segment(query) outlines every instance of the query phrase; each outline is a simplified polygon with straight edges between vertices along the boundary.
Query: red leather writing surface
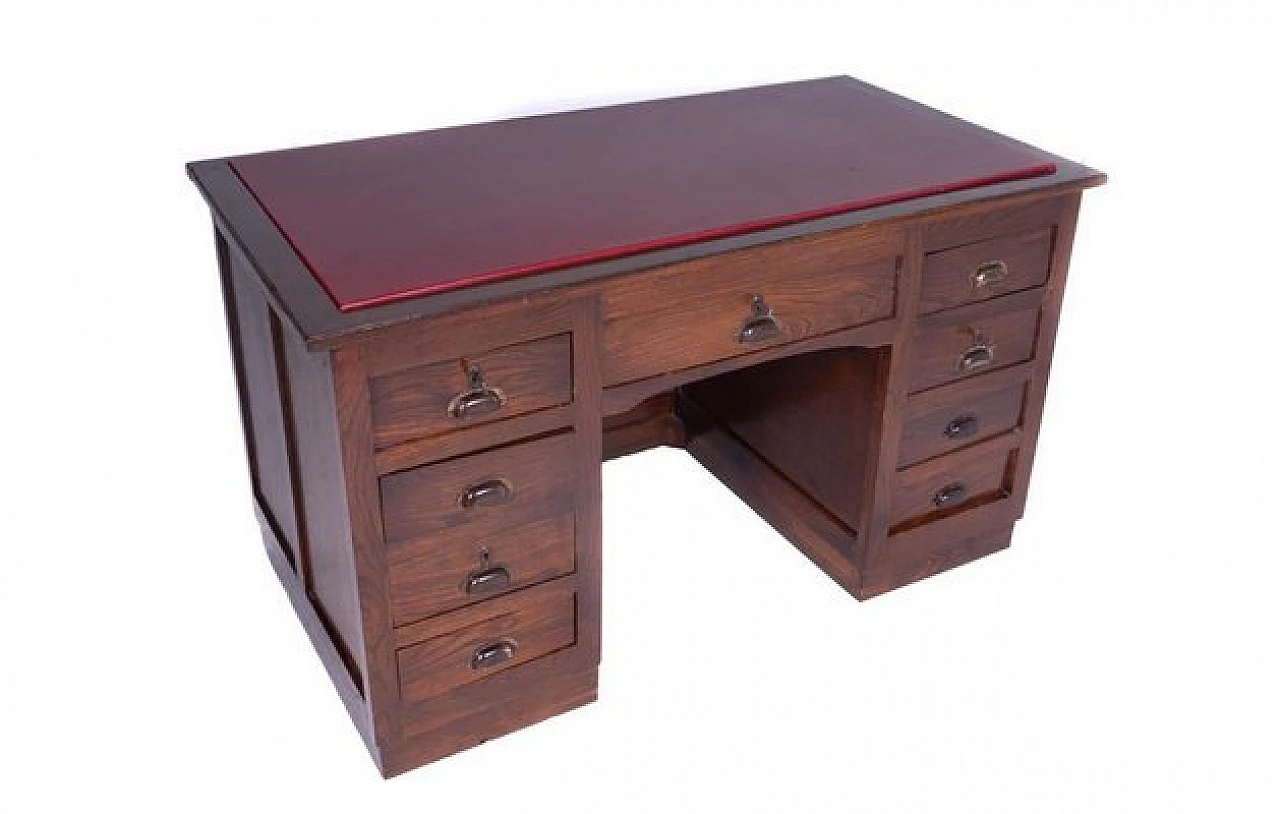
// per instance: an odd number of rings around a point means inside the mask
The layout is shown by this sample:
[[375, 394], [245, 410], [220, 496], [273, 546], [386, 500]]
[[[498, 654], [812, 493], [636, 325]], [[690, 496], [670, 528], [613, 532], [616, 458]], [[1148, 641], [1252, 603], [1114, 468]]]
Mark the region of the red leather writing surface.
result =
[[599, 260], [960, 189], [1054, 172], [1050, 155], [843, 76], [839, 77], [236, 157], [231, 165], [343, 311]]

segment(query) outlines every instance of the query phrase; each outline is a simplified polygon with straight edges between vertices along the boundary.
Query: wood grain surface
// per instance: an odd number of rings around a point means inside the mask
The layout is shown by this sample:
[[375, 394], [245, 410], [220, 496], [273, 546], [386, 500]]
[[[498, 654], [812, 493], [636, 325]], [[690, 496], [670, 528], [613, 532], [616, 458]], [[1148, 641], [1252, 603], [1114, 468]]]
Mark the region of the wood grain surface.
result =
[[[465, 531], [478, 537], [513, 528], [530, 520], [550, 516], [572, 509], [574, 500], [573, 433], [563, 433], [548, 438], [517, 444], [385, 476], [381, 479], [381, 493], [387, 543], [392, 546], [444, 531]], [[496, 505], [465, 505], [462, 498], [471, 489], [492, 481], [504, 482], [510, 493], [510, 500]]]
[[[893, 314], [896, 272], [901, 247], [898, 235], [868, 229], [785, 242], [751, 252], [737, 252], [670, 267], [607, 287], [602, 294], [602, 362], [606, 387], [751, 352], [770, 345], [790, 342], [887, 318]], [[739, 332], [752, 313], [755, 293], [771, 308], [781, 327], [778, 337], [758, 342], [741, 342]]]
[[[1026, 388], [1024, 381], [1015, 381], [999, 388], [983, 389], [969, 388], [956, 392], [939, 407], [927, 402], [922, 409], [909, 400], [899, 448], [898, 466], [904, 467], [941, 454], [954, 451], [1010, 430], [1019, 425]], [[982, 382], [985, 377], [979, 377], [969, 382]]]
[[[469, 529], [451, 530], [420, 538], [392, 548], [389, 554], [391, 612], [395, 624], [400, 625], [571, 573], [575, 563], [574, 514], [568, 513], [535, 521], [493, 534], [477, 537]], [[502, 568], [509, 577], [509, 582], [498, 589], [480, 593], [468, 591], [468, 577], [491, 568]]]
[[[924, 261], [919, 311], [924, 314], [1043, 285], [1048, 275], [1051, 234], [1049, 228], [1031, 233], [983, 241], [944, 251], [927, 254]], [[984, 264], [1000, 264], [1000, 272], [1004, 275], [998, 281], [983, 283], [978, 276]]]
[[[574, 595], [571, 591], [558, 590], [516, 602], [513, 596], [477, 606], [450, 617], [431, 636], [420, 643], [397, 651], [397, 660], [402, 698], [409, 701], [424, 699], [465, 683], [483, 680], [573, 644], [576, 630]], [[477, 652], [496, 645], [507, 646], [512, 654], [509, 659], [488, 667], [475, 662]]]
[[[564, 334], [541, 340], [508, 346], [409, 369], [373, 379], [370, 384], [375, 445], [380, 449], [409, 440], [429, 437], [463, 428], [486, 424], [569, 403], [572, 392], [571, 338]], [[469, 372], [473, 367], [480, 372], [484, 385], [503, 394], [499, 409], [484, 414], [455, 416], [448, 411], [452, 401], [470, 387]]]
[[[915, 392], [965, 378], [978, 376], [1031, 359], [1034, 349], [1042, 289], [1033, 290], [998, 298], [962, 308], [938, 313], [920, 320], [914, 332], [908, 389]], [[961, 364], [962, 357], [981, 345], [990, 346], [992, 358], [988, 365], [967, 370]]]

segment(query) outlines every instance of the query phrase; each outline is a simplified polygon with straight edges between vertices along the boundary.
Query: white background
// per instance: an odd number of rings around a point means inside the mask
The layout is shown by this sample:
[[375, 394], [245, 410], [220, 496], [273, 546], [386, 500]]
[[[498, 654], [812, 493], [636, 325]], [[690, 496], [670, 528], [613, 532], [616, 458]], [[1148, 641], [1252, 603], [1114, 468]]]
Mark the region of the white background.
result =
[[[675, 811], [1274, 812], [1280, 808], [1276, 769], [1280, 648], [1277, 365], [1276, 26], [1266, 2], [809, 2], [479, 3], [7, 2], [0, 14], [0, 334], [4, 335], [0, 451], [0, 811]], [[182, 171], [187, 160], [511, 116], [515, 114], [846, 72], [1109, 172], [1111, 184], [1086, 194], [1030, 503], [1010, 551], [865, 604], [853, 602], [681, 452], [655, 451], [605, 467], [605, 647], [598, 703], [388, 782], [380, 780], [268, 567], [252, 516], [207, 210]]]

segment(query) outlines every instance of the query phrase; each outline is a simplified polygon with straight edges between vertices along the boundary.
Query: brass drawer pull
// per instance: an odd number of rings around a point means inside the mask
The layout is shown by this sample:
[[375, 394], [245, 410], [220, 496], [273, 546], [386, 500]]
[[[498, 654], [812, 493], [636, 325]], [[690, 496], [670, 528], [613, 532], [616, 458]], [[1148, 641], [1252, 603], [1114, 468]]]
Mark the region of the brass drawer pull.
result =
[[504, 640], [479, 647], [474, 651], [470, 661], [471, 670], [480, 670], [490, 668], [508, 661], [514, 657], [517, 650], [517, 643], [513, 640]]
[[509, 586], [511, 582], [510, 574], [507, 568], [503, 566], [493, 566], [470, 574], [467, 581], [465, 590], [467, 594], [482, 594], [501, 590]]
[[971, 285], [975, 289], [982, 289], [1000, 283], [1007, 278], [1009, 270], [1007, 264], [1001, 260], [995, 260], [981, 263], [970, 276]]
[[781, 324], [774, 314], [771, 308], [767, 306], [761, 294], [757, 293], [752, 295], [752, 314], [744, 322], [738, 332], [738, 342], [745, 344], [759, 342], [778, 337], [782, 331]]
[[465, 508], [493, 506], [504, 504], [514, 499], [516, 493], [510, 483], [505, 480], [495, 478], [476, 483], [466, 488], [460, 495], [458, 499], [459, 505]]
[[957, 370], [961, 373], [968, 373], [985, 367], [991, 364], [995, 358], [993, 345], [982, 339], [978, 339], [975, 343], [962, 353], [957, 362]]
[[948, 439], [957, 440], [968, 438], [977, 434], [978, 430], [978, 420], [975, 416], [969, 415], [964, 415], [952, 419], [945, 427], [943, 433]]
[[965, 485], [959, 482], [955, 482], [943, 487], [935, 493], [933, 500], [934, 505], [941, 509], [961, 503], [967, 497], [968, 491]]
[[492, 413], [501, 408], [506, 402], [505, 394], [499, 389], [491, 387], [485, 383], [481, 369], [475, 365], [468, 367], [468, 388], [454, 397], [448, 405], [448, 413], [452, 418], [460, 419]]

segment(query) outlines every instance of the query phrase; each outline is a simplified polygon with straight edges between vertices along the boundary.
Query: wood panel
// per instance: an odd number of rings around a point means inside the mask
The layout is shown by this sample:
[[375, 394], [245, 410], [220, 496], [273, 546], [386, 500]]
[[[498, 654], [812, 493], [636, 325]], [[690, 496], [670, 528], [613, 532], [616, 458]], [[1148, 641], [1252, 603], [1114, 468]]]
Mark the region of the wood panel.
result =
[[[895, 280], [902, 236], [892, 230], [866, 229], [822, 235], [681, 264], [623, 280], [602, 289], [602, 368], [606, 387], [747, 353], [772, 344], [781, 344], [887, 318], [894, 313]], [[755, 341], [743, 341], [739, 333], [754, 313], [753, 296], [757, 294], [779, 323], [775, 336]]]
[[688, 395], [732, 434], [852, 529], [860, 524], [873, 470], [869, 470], [870, 440], [883, 412], [883, 376], [889, 360], [887, 350], [844, 348], [783, 359], [717, 377], [683, 388]]
[[769, 465], [686, 394], [681, 394], [678, 409], [689, 432], [687, 451], [702, 465], [815, 564], [849, 592], [859, 590], [862, 548], [856, 534]]
[[230, 243], [218, 227], [215, 219], [214, 232], [216, 256], [226, 324], [242, 430], [242, 436], [250, 480], [250, 489], [255, 498], [255, 506], [258, 502], [257, 489], [258, 478], [256, 456], [256, 444], [253, 438], [253, 421], [249, 399], [247, 376], [245, 369], [245, 354], [244, 339], [240, 330], [239, 309], [237, 305], [231, 260], [232, 249]]
[[[573, 572], [575, 560], [575, 517], [572, 512], [518, 526], [512, 529], [478, 538], [465, 529], [460, 532], [451, 530], [392, 548], [389, 554], [391, 608], [394, 623], [399, 625], [477, 602]], [[496, 570], [506, 577], [503, 581], [471, 584], [471, 577]]]
[[[915, 392], [1029, 360], [1033, 356], [1042, 290], [1035, 289], [962, 308], [939, 313], [920, 320], [914, 331], [909, 374], [909, 390]], [[962, 362], [964, 356], [979, 353], [981, 347], [989, 348], [990, 362], [967, 368]]]
[[953, 453], [899, 472], [891, 501], [891, 522], [894, 526], [912, 520], [917, 522], [944, 514], [961, 511], [982, 501], [1007, 495], [1005, 480], [1009, 465], [1009, 452], [1017, 440], [1017, 433], [1011, 433], [959, 452]]
[[356, 682], [361, 684], [365, 663], [359, 598], [355, 578], [355, 553], [352, 546], [347, 492], [342, 467], [342, 450], [332, 369], [328, 352], [309, 352], [290, 328], [284, 334], [285, 359], [292, 396], [290, 400], [296, 444], [295, 452], [297, 495], [307, 552], [304, 582], [321, 618], [325, 621]]
[[1000, 499], [929, 523], [913, 526], [888, 536], [868, 557], [860, 598], [869, 598], [933, 575], [985, 555], [1008, 545], [1014, 520], [1012, 499]]
[[752, 352], [682, 370], [667, 372], [633, 382], [606, 388], [602, 395], [602, 410], [606, 416], [618, 415], [634, 408], [645, 400], [688, 384], [726, 373], [775, 360], [826, 350], [851, 347], [874, 347], [890, 344], [897, 331], [897, 320], [886, 319], [853, 328], [840, 330], [794, 342], [764, 347]]
[[[894, 554], [881, 563], [868, 568], [864, 578], [859, 598], [865, 600], [942, 573], [1009, 547], [1012, 534], [1011, 526], [1004, 526], [993, 530], [982, 531], [966, 536], [950, 532], [943, 534], [920, 536], [919, 540], [908, 540], [907, 535], [900, 535], [890, 540]], [[924, 531], [932, 527], [924, 526], [915, 531]]]
[[572, 652], [577, 660], [567, 664], [566, 669], [577, 671], [597, 667], [601, 658], [602, 622], [602, 464], [603, 458], [602, 389], [599, 334], [600, 304], [596, 297], [583, 297], [573, 301], [574, 367], [575, 373], [573, 455], [574, 464], [577, 607], [577, 645]]
[[388, 570], [376, 471], [374, 464], [368, 384], [369, 370], [358, 347], [336, 349], [330, 356], [342, 455], [342, 471], [346, 492], [346, 506], [355, 566], [355, 577], [360, 606], [365, 665], [364, 692], [378, 745], [382, 748], [400, 742], [402, 721], [398, 713], [398, 690], [389, 606]]
[[[533, 597], [515, 594], [465, 609], [439, 621], [429, 637], [418, 644], [400, 649], [397, 654], [401, 695], [407, 701], [423, 700], [462, 684], [483, 680], [574, 644], [576, 631], [575, 597], [572, 591], [557, 589]], [[511, 654], [506, 659], [489, 664], [482, 662], [478, 655], [487, 649], [501, 647]]]
[[1012, 490], [1016, 517], [1021, 517], [1025, 507], [1049, 381], [1050, 369], [1064, 295], [1081, 196], [1077, 193], [1065, 199], [1060, 219], [1055, 230], [1050, 275], [1036, 343], [1035, 360], [1036, 374], [1029, 386], [1024, 408], [1025, 440], [1016, 460], [1016, 469]]
[[1051, 230], [1047, 228], [1032, 233], [978, 242], [961, 247], [925, 255], [919, 312], [925, 314], [1043, 285], [1048, 275], [1051, 240]]
[[[877, 429], [873, 429], [868, 444], [868, 460], [870, 488], [862, 521], [857, 530], [862, 543], [859, 567], [863, 571], [884, 549], [889, 529], [896, 463], [906, 402], [914, 340], [915, 310], [918, 300], [923, 252], [921, 244], [922, 230], [917, 226], [906, 231], [904, 258], [899, 290], [900, 312], [891, 337], [890, 355], [879, 386], [884, 394], [882, 415]], [[859, 599], [866, 594], [860, 583], [851, 589]]]
[[683, 447], [686, 439], [684, 426], [675, 409], [675, 391], [668, 391], [648, 399], [625, 413], [608, 417], [603, 421], [603, 456], [606, 461], [659, 446]]
[[[969, 383], [939, 388], [938, 393], [955, 392], [939, 407], [934, 400], [924, 403], [923, 409], [916, 407], [913, 399], [909, 400], [899, 451], [898, 467], [905, 467], [935, 456], [951, 452], [1011, 430], [1019, 424], [1026, 387], [1025, 380], [1016, 380], [998, 387], [990, 387], [980, 390], [970, 387], [958, 392], [952, 389]], [[980, 377], [969, 382], [983, 382], [986, 377]]]
[[1061, 216], [1065, 199], [1064, 195], [1055, 194], [1035, 199], [997, 199], [943, 213], [921, 220], [922, 247], [926, 254], [1007, 236], [1033, 233], [1053, 226]]
[[278, 367], [277, 336], [273, 329], [271, 308], [249, 276], [249, 272], [232, 253], [230, 268], [237, 333], [241, 347], [240, 366], [243, 373], [242, 393], [248, 406], [248, 422], [246, 434], [253, 447], [254, 490], [264, 508], [268, 522], [275, 523], [291, 566], [298, 571], [302, 558], [294, 495], [285, 404], [281, 390], [281, 372]]
[[[514, 445], [409, 470], [381, 478], [381, 490], [386, 539], [393, 546], [448, 530], [481, 538], [538, 519], [569, 511], [574, 506], [574, 433], [565, 433], [538, 440]], [[498, 502], [490, 503], [480, 500], [469, 506], [465, 495], [493, 484], [501, 484], [507, 495]]]
[[[370, 384], [375, 446], [380, 449], [412, 439], [429, 437], [471, 426], [481, 425], [569, 403], [572, 391], [572, 378], [570, 337], [567, 333], [545, 339], [507, 346], [413, 368], [373, 379]], [[501, 405], [495, 410], [474, 415], [453, 415], [450, 408], [455, 399], [472, 387], [470, 370], [479, 371], [484, 386], [501, 395]]]
[[505, 671], [484, 682], [465, 684], [450, 692], [413, 705], [420, 713], [406, 713], [407, 739], [384, 752], [381, 767], [385, 777], [390, 777], [505, 735], [597, 700], [597, 668], [575, 671], [560, 668], [565, 650], [521, 666], [520, 670]]
[[362, 334], [351, 343], [352, 348], [359, 348], [371, 378], [379, 378], [437, 362], [451, 362], [488, 353], [498, 348], [544, 339], [570, 331], [574, 300], [557, 292], [544, 292], [521, 300], [500, 302], [440, 315], [431, 319], [395, 325], [379, 331]]
[[528, 438], [548, 435], [572, 426], [575, 411], [571, 405], [546, 409], [496, 422], [461, 428], [448, 434], [404, 442], [375, 452], [375, 464], [379, 474], [387, 474], [461, 456], [475, 451], [507, 445]]
[[345, 658], [331, 636], [331, 628], [320, 618], [301, 581], [285, 558], [283, 542], [279, 540], [272, 525], [267, 522], [260, 505], [255, 499], [255, 509], [268, 559], [289, 601], [329, 676], [347, 712], [374, 760], [382, 768], [383, 756], [362, 686], [352, 675]]

